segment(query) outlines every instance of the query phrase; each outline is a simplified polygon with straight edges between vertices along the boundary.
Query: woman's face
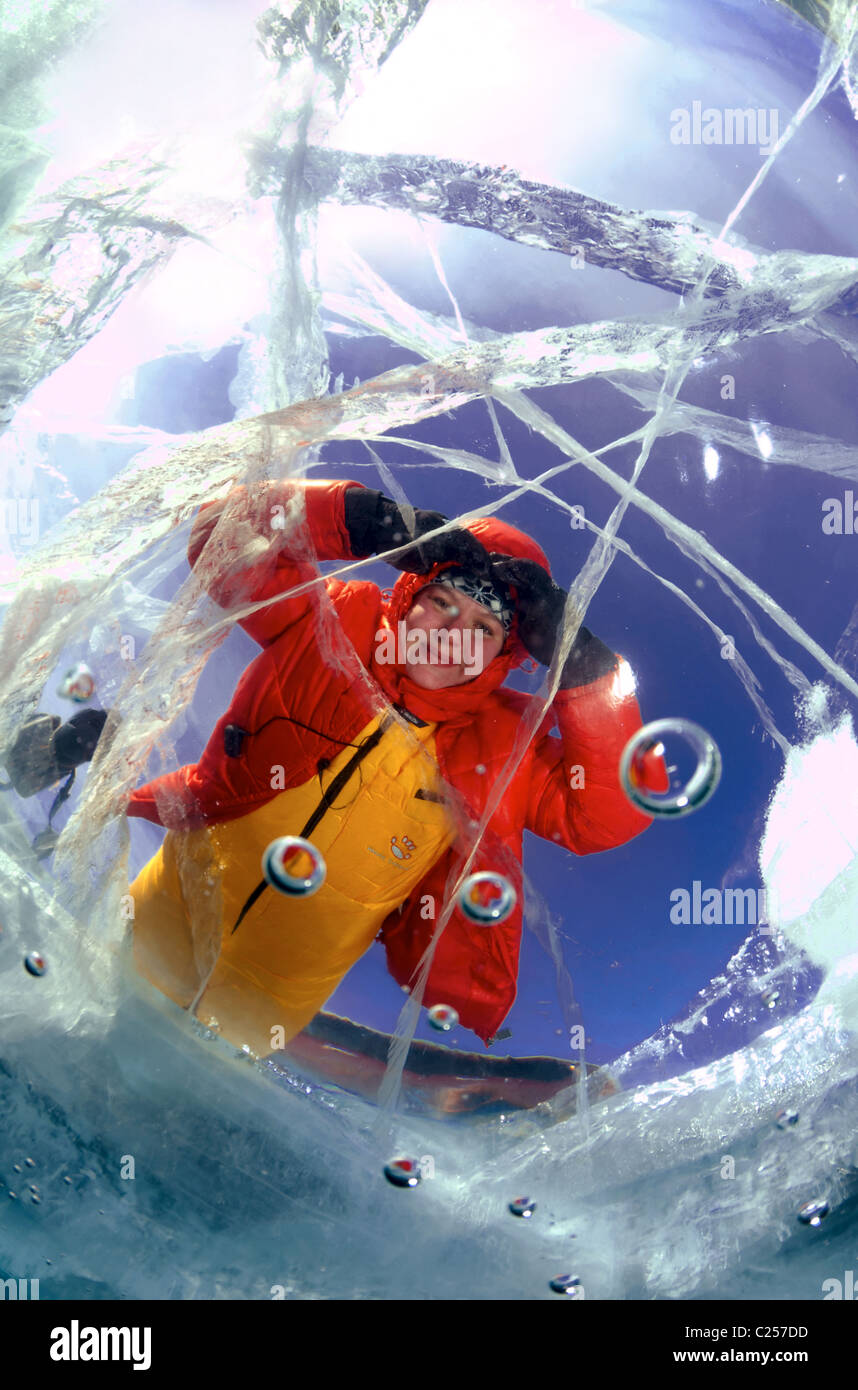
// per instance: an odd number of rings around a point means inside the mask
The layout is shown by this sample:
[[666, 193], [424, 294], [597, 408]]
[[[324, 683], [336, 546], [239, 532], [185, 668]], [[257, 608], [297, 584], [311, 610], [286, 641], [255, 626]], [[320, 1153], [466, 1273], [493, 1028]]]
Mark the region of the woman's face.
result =
[[409, 677], [422, 688], [436, 690], [460, 685], [476, 678], [502, 649], [506, 635], [503, 625], [488, 609], [448, 585], [430, 584], [418, 593], [406, 617], [406, 662]]

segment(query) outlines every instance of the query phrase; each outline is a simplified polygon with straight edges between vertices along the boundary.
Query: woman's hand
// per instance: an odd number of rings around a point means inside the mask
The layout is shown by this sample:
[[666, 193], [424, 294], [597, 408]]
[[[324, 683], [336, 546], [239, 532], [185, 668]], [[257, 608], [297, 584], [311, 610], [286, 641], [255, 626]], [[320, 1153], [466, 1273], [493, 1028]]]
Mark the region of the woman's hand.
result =
[[[491, 573], [514, 591], [518, 633], [529, 654], [543, 665], [550, 666], [563, 627], [568, 595], [556, 585], [542, 566], [532, 560], [504, 556], [492, 553]], [[561, 673], [559, 688], [564, 689], [588, 685], [614, 669], [617, 661], [616, 655], [598, 638], [581, 625]]]
[[448, 524], [450, 519], [437, 512], [415, 508], [412, 527], [396, 503], [376, 490], [354, 487], [348, 489], [345, 498], [345, 520], [354, 554], [363, 558], [373, 554], [382, 554], [398, 548], [410, 540], [416, 541], [400, 555], [391, 557], [386, 561], [401, 571], [425, 575], [439, 563], [454, 563], [480, 575], [488, 576], [490, 563], [488, 554], [480, 542], [463, 528], [455, 527], [435, 536], [428, 534]]
[[565, 609], [567, 594], [555, 584], [542, 566], [533, 560], [491, 554], [492, 574], [514, 591], [518, 633], [529, 654], [543, 665], [550, 665], [554, 652]]

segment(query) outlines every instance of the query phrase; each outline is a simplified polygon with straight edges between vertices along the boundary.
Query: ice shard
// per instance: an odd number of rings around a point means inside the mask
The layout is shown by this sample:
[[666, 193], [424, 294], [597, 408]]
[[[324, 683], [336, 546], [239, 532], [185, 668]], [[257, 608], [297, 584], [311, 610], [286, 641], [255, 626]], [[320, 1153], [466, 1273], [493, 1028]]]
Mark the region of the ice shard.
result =
[[[168, 258], [178, 243], [189, 237], [202, 237], [204, 233], [174, 218], [158, 204], [156, 194], [169, 172], [169, 165], [144, 149], [65, 183], [40, 200], [32, 200], [7, 227], [0, 252], [0, 341], [0, 419], [9, 424], [16, 408], [40, 382], [70, 358], [98, 332], [135, 284]], [[214, 219], [215, 223], [233, 214], [231, 208]], [[212, 215], [209, 207], [202, 223], [207, 227]]]
[[[614, 270], [680, 295], [699, 287], [710, 298], [746, 288], [755, 272], [773, 284], [789, 263], [789, 257], [771, 257], [735, 234], [727, 244], [715, 226], [706, 227], [689, 212], [672, 215], [627, 210], [598, 200], [576, 190], [534, 183], [512, 170], [420, 156], [396, 155], [380, 156], [358, 155], [336, 150], [310, 148], [303, 159], [299, 177], [319, 201], [408, 211], [465, 227], [478, 228], [513, 241], [578, 258], [596, 267]], [[274, 192], [295, 177], [295, 163], [286, 153], [261, 161], [255, 185], [258, 192]], [[854, 312], [858, 292], [854, 283], [837, 296], [831, 311], [846, 314]]]

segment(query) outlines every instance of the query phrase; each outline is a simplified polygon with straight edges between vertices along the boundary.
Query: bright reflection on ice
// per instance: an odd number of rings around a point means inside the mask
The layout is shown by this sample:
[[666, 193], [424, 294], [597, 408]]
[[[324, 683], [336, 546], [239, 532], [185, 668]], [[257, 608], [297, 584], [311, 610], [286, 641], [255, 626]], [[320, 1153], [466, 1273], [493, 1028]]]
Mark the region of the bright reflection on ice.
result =
[[749, 423], [761, 457], [765, 460], [771, 457], [774, 447], [769, 433], [765, 430], [760, 428], [759, 423], [752, 420]]
[[614, 688], [616, 699], [622, 699], [636, 691], [635, 675], [629, 663], [622, 659], [618, 664], [614, 680]]
[[706, 445], [704, 449], [703, 460], [705, 474], [708, 480], [714, 480], [719, 475], [720, 456], [717, 450], [711, 445]]
[[721, 239], [716, 239], [713, 244], [713, 248], [719, 257], [731, 265], [739, 276], [745, 283], [749, 283], [758, 263], [758, 258], [753, 252], [730, 243]]
[[[803, 746], [791, 750], [783, 778], [772, 799], [760, 848], [760, 864], [766, 881], [769, 903], [777, 903], [781, 925], [797, 922], [788, 932], [800, 929], [801, 919], [841, 873], [853, 869], [858, 841], [858, 752], [850, 720], [846, 717], [835, 729], [819, 735]], [[851, 954], [852, 942], [847, 935], [839, 935], [824, 952], [832, 965], [845, 953]], [[829, 928], [812, 943], [802, 930], [802, 941], [814, 955], [827, 939], [837, 919], [831, 919]]]

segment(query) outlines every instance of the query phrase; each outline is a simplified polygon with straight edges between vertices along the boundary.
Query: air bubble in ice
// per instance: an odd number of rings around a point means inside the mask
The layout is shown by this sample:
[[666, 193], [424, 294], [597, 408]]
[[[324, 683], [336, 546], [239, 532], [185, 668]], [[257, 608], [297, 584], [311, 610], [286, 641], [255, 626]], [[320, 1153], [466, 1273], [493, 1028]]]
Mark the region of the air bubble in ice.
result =
[[497, 873], [485, 871], [472, 875], [463, 883], [458, 896], [459, 907], [469, 919], [482, 925], [491, 925], [505, 920], [514, 909], [517, 899], [515, 890], [506, 878]]
[[556, 1277], [550, 1281], [549, 1286], [554, 1292], [577, 1298], [583, 1297], [583, 1290], [579, 1276], [565, 1274]]
[[95, 677], [90, 668], [84, 662], [79, 662], [66, 673], [57, 689], [57, 694], [63, 698], [67, 698], [77, 703], [85, 703], [91, 699], [95, 690]]
[[438, 1004], [431, 1007], [428, 1011], [427, 1018], [430, 1026], [439, 1031], [449, 1031], [459, 1023], [459, 1017], [457, 1011], [450, 1006], [443, 1004]]
[[778, 1128], [783, 1129], [796, 1125], [799, 1119], [798, 1113], [790, 1110], [782, 1109], [776, 1114], [776, 1124]]
[[419, 1163], [415, 1159], [405, 1158], [398, 1158], [388, 1163], [384, 1168], [384, 1175], [391, 1184], [400, 1187], [416, 1187], [421, 1179]]
[[798, 1221], [803, 1224], [818, 1227], [824, 1217], [828, 1214], [829, 1208], [828, 1203], [823, 1200], [812, 1200], [803, 1204], [797, 1214]]
[[508, 1204], [509, 1211], [515, 1216], [523, 1218], [529, 1218], [533, 1213], [536, 1208], [536, 1203], [528, 1197], [518, 1197]]
[[41, 953], [37, 951], [33, 951], [26, 956], [24, 962], [25, 967], [29, 973], [35, 976], [43, 976], [47, 969], [47, 963]]
[[[682, 718], [670, 718], [653, 722], [642, 727], [627, 744], [621, 756], [619, 774], [623, 790], [635, 806], [652, 816], [673, 817], [689, 813], [699, 808], [712, 796], [720, 781], [722, 764], [718, 748], [711, 736], [697, 724]], [[677, 741], [690, 748], [696, 760], [694, 771], [688, 779], [669, 786], [666, 791], [658, 791], [658, 782], [664, 780], [660, 761], [665, 755], [664, 740], [673, 744]], [[675, 772], [677, 768], [671, 767], [668, 772]]]
[[272, 841], [265, 850], [262, 861], [263, 874], [269, 885], [285, 895], [295, 897], [307, 897], [317, 892], [324, 882], [326, 871], [324, 859], [317, 849], [307, 840], [296, 836], [285, 836]]

